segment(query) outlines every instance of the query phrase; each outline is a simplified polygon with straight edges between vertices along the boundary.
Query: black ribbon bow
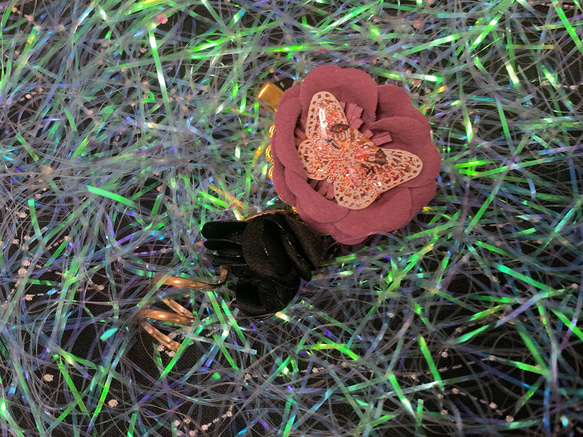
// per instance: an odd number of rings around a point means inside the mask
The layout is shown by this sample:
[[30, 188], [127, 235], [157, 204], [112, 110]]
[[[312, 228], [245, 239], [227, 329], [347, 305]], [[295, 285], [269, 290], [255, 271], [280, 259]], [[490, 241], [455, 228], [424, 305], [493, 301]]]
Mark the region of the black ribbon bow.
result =
[[247, 315], [252, 316], [264, 315], [282, 310], [296, 294], [300, 284], [300, 278], [307, 280], [311, 279], [313, 270], [319, 268], [323, 253], [323, 243], [319, 235], [305, 224], [287, 214], [277, 212], [260, 215], [246, 221], [218, 221], [206, 223], [202, 229], [202, 235], [207, 239], [204, 244], [207, 249], [214, 251], [212, 262], [214, 266], [228, 265], [237, 279], [233, 286], [239, 308]]

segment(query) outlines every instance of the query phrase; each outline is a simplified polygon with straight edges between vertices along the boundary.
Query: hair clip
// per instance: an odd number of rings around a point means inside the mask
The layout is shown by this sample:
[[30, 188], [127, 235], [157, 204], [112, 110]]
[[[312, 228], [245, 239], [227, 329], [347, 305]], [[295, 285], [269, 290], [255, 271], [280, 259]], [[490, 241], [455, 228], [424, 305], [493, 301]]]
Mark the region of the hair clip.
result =
[[[204, 244], [207, 249], [214, 252], [209, 256], [213, 265], [222, 269], [218, 283], [210, 283], [177, 277], [167, 277], [162, 284], [194, 290], [212, 290], [225, 284], [230, 272], [234, 277], [230, 288], [235, 292], [237, 306], [246, 316], [263, 316], [275, 313], [285, 308], [297, 293], [302, 279], [309, 281], [313, 271], [321, 265], [323, 250], [323, 243], [318, 233], [297, 219], [296, 215], [288, 211], [269, 211], [253, 216], [243, 221], [214, 221], [206, 223], [201, 230], [206, 240]], [[189, 326], [194, 318], [191, 312], [173, 300], [163, 296], [160, 300], [174, 312], [168, 312], [148, 307], [140, 310], [137, 315], [139, 325], [156, 340], [169, 349], [177, 350], [180, 345], [151, 324], [149, 319], [172, 325]]]
[[[169, 276], [162, 284], [193, 289], [214, 289], [224, 284], [230, 271], [234, 277], [231, 287], [235, 293], [237, 306], [248, 316], [262, 316], [282, 310], [296, 294], [302, 279], [309, 280], [322, 261], [323, 243], [317, 232], [329, 234], [338, 242], [348, 244], [360, 243], [369, 235], [388, 232], [404, 226], [434, 197], [436, 186], [435, 180], [441, 164], [440, 155], [432, 142], [430, 125], [421, 112], [414, 108], [408, 95], [403, 89], [393, 85], [377, 85], [371, 77], [362, 71], [326, 65], [311, 71], [301, 84], [284, 91], [272, 83], [264, 85], [257, 97], [275, 116], [275, 122], [269, 131], [271, 142], [266, 151], [267, 158], [273, 165], [269, 174], [280, 199], [292, 207], [293, 211], [268, 211], [241, 221], [217, 221], [206, 223], [201, 230], [213, 265], [222, 267], [219, 281], [213, 284]], [[167, 298], [161, 299], [174, 313], [149, 308], [141, 309], [138, 315], [140, 325], [164, 346], [176, 350], [179, 345], [150, 324], [148, 319], [187, 327], [194, 318], [186, 308]]]

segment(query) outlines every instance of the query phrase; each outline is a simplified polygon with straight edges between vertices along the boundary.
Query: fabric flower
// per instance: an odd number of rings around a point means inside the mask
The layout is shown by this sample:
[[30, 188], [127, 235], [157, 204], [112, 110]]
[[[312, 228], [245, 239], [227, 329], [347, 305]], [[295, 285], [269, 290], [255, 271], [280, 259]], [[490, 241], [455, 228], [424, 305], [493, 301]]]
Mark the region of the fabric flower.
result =
[[[271, 149], [274, 162], [273, 173], [274, 186], [281, 199], [288, 204], [295, 207], [302, 220], [317, 231], [329, 234], [337, 241], [346, 244], [356, 244], [361, 242], [369, 235], [391, 231], [405, 226], [423, 206], [434, 197], [436, 188], [435, 178], [439, 171], [441, 161], [439, 153], [431, 141], [429, 123], [422, 113], [412, 106], [410, 96], [402, 89], [393, 85], [377, 85], [371, 77], [363, 71], [325, 65], [315, 69], [307, 75], [301, 85], [290, 88], [283, 95], [279, 103], [275, 119], [275, 130], [272, 138]], [[399, 184], [381, 193], [372, 203], [359, 202], [368, 206], [358, 209], [351, 209], [339, 204], [335, 196], [339, 183], [331, 183], [330, 178], [311, 179], [307, 176], [305, 159], [313, 159], [315, 152], [301, 157], [297, 148], [305, 149], [306, 133], [309, 112], [314, 96], [330, 93], [341, 106], [348, 125], [338, 124], [335, 132], [349, 129], [365, 139], [369, 139], [389, 157], [401, 155], [414, 156], [421, 160], [420, 169], [412, 179], [401, 178]], [[346, 187], [359, 179], [347, 173]], [[312, 169], [310, 175], [318, 173]], [[360, 192], [367, 192], [361, 187]]]
[[216, 266], [226, 265], [231, 267], [231, 271], [237, 279], [232, 287], [235, 292], [238, 306], [248, 316], [257, 316], [272, 313], [282, 310], [296, 294], [300, 284], [300, 278], [311, 280], [312, 270], [319, 268], [323, 253], [323, 243], [318, 234], [308, 226], [287, 214], [277, 213], [267, 213], [245, 221], [220, 221], [206, 223], [202, 229], [202, 235], [207, 239], [204, 244], [206, 248], [215, 252], [211, 263]]

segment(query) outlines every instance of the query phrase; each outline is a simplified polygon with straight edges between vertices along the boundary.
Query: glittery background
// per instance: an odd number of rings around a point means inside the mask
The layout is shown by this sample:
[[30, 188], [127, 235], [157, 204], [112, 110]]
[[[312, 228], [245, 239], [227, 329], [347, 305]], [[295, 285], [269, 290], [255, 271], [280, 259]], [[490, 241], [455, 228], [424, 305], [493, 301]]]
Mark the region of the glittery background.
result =
[[[543, 2], [522, 0], [312, 1], [37, 1], [0, 1], [0, 427], [2, 436], [286, 436], [581, 435], [583, 429], [582, 236], [583, 168], [583, 10], [579, 0]], [[201, 247], [200, 227], [209, 220], [241, 218], [270, 207], [282, 206], [266, 176], [268, 165], [263, 156], [273, 116], [262, 111], [254, 96], [267, 79], [288, 87], [323, 62], [366, 70], [379, 82], [404, 86], [430, 121], [443, 161], [436, 199], [404, 229], [349, 247], [327, 242], [327, 261], [282, 315], [248, 320], [236, 311], [227, 287], [207, 292], [162, 287], [151, 279], [164, 273], [212, 281], [216, 276]], [[157, 307], [165, 294], [195, 312], [192, 328], [156, 325], [184, 345], [175, 353], [160, 347], [135, 323], [138, 308]]]

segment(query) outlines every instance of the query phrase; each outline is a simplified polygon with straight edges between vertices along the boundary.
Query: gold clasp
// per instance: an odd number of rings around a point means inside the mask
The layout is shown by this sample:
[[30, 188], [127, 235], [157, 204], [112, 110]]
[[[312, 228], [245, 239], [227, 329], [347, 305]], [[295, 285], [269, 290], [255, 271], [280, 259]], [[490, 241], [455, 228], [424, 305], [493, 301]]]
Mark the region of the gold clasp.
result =
[[284, 91], [272, 82], [267, 82], [261, 89], [257, 95], [257, 99], [262, 102], [265, 103], [270, 110], [275, 113], [277, 109], [279, 102], [284, 92]]

